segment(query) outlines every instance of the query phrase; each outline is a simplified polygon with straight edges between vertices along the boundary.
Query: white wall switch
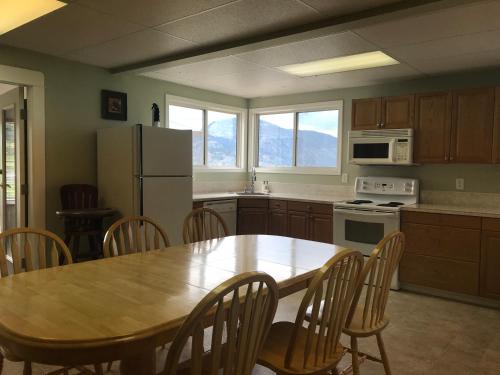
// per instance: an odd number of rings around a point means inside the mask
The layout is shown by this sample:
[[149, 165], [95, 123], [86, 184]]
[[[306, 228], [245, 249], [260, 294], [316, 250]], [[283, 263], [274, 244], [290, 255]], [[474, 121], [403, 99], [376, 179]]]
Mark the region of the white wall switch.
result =
[[348, 175], [347, 173], [343, 173], [341, 177], [341, 181], [343, 184], [347, 184], [348, 182]]
[[462, 178], [457, 178], [456, 181], [456, 190], [464, 190], [464, 179]]

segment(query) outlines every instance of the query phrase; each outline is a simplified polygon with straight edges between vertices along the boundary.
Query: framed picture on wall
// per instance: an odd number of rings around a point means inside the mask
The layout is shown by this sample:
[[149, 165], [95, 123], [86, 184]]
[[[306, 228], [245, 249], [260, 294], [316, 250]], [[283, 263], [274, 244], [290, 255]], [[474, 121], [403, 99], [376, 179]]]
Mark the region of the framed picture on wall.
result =
[[101, 117], [105, 119], [124, 121], [128, 120], [127, 119], [127, 94], [125, 93], [118, 92], [106, 90], [101, 90]]

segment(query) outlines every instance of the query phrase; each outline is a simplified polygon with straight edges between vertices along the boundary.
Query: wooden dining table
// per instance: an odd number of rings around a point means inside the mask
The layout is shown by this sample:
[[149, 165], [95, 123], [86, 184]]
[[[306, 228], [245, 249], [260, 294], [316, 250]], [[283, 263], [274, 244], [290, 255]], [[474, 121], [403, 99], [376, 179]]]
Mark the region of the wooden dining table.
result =
[[343, 249], [334, 245], [285, 237], [265, 235], [240, 235], [186, 245], [174, 246], [162, 249], [23, 273], [0, 278], [0, 347], [7, 356], [39, 363], [66, 366], [82, 365], [121, 360], [121, 374], [155, 374], [155, 358], [156, 348], [171, 341], [185, 318], [205, 295], [216, 286], [236, 274], [256, 270], [268, 273], [277, 281], [281, 298], [305, 288], [315, 272], [330, 258]]

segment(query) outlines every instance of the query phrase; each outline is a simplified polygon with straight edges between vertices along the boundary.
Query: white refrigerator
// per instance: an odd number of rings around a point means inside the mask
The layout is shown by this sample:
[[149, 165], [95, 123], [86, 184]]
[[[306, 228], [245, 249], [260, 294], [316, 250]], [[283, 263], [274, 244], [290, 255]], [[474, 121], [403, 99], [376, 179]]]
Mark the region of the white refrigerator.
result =
[[121, 215], [141, 215], [149, 217], [159, 224], [167, 233], [172, 244], [182, 244], [182, 226], [184, 218], [192, 209], [192, 131], [178, 130], [138, 125], [134, 126], [116, 127], [98, 130], [97, 144], [98, 152], [98, 188], [101, 207], [109, 207], [118, 210]]

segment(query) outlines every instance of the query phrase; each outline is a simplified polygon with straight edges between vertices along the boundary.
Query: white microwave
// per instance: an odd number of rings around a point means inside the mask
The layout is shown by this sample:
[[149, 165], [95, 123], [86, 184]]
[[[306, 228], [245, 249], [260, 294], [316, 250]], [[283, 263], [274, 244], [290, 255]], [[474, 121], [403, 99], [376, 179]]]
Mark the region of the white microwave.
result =
[[385, 129], [381, 130], [371, 130], [349, 131], [349, 161], [351, 164], [364, 165], [413, 165], [413, 129]]

